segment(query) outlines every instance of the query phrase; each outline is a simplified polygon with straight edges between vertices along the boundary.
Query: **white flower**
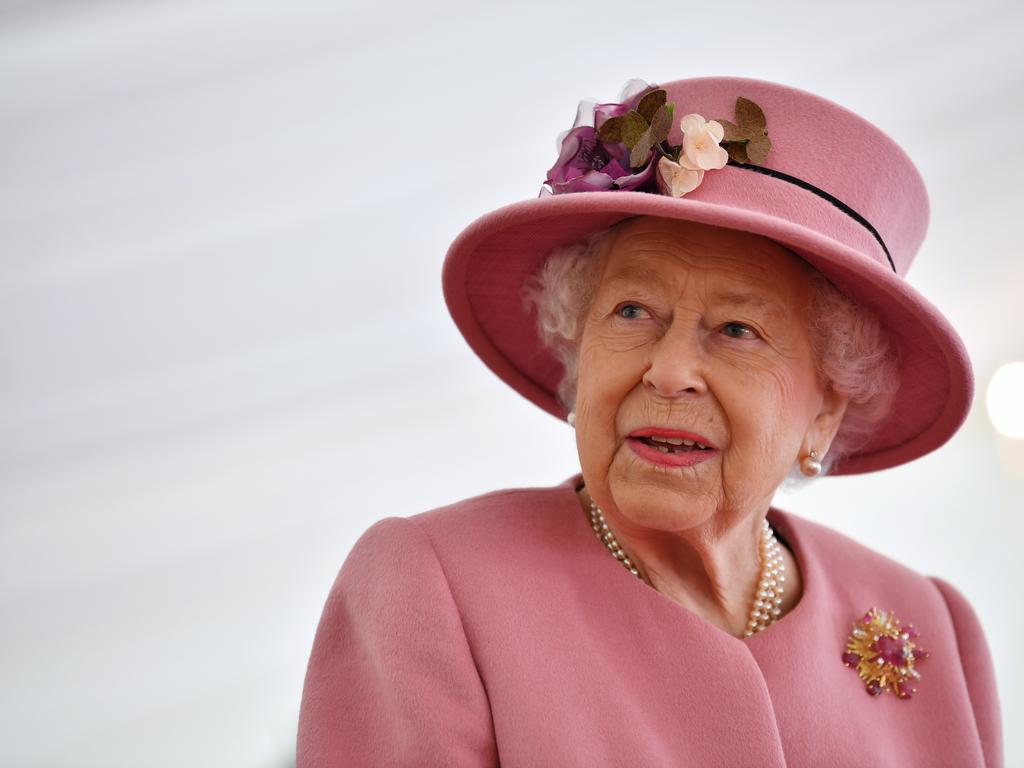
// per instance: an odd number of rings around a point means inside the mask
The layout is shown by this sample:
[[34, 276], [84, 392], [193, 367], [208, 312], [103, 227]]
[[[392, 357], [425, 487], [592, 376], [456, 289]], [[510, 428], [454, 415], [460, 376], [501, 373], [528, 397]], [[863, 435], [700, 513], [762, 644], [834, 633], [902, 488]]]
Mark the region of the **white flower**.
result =
[[704, 170], [719, 169], [725, 166], [729, 160], [728, 152], [718, 144], [724, 137], [724, 128], [718, 121], [705, 121], [701, 115], [690, 114], [683, 117], [680, 122], [680, 127], [684, 134], [683, 141], [683, 154], [680, 158], [681, 164], [685, 155], [689, 166]]
[[679, 164], [666, 157], [661, 157], [658, 163], [656, 171], [657, 184], [662, 193], [675, 197], [681, 197], [696, 188], [701, 183], [704, 173], [703, 169], [690, 167], [685, 155], [681, 155]]
[[705, 121], [701, 115], [689, 114], [682, 118], [679, 125], [684, 134], [681, 154], [677, 162], [662, 156], [657, 165], [657, 184], [662, 193], [680, 198], [701, 184], [706, 170], [719, 169], [727, 164], [729, 157], [728, 152], [718, 144], [724, 137], [724, 128], [718, 121]]

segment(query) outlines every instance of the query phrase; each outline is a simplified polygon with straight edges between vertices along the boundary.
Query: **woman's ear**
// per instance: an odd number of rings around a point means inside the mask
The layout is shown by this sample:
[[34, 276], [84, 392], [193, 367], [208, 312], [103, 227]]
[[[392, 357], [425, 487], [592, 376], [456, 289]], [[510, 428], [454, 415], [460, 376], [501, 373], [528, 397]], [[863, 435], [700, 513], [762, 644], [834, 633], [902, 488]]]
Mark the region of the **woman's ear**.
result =
[[826, 455], [837, 432], [841, 423], [849, 402], [849, 397], [837, 392], [829, 385], [823, 393], [820, 407], [810, 425], [802, 447], [802, 455], [807, 455], [812, 449], [816, 452], [819, 458]]

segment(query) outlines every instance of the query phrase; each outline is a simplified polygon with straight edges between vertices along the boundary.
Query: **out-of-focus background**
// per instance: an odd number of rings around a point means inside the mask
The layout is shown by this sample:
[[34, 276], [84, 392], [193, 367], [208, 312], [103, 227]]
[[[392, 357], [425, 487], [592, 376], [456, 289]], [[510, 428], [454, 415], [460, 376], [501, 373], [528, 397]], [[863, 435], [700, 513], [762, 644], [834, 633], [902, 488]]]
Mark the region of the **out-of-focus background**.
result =
[[614, 100], [626, 80], [733, 74], [777, 80], [825, 95], [879, 124], [917, 161], [931, 193], [932, 225], [910, 280], [948, 314], [972, 354], [979, 383], [974, 407], [962, 431], [940, 451], [901, 468], [862, 477], [828, 478], [777, 498], [777, 505], [826, 523], [926, 573], [943, 576], [966, 594], [983, 622], [999, 676], [1009, 766], [1024, 765], [1024, 674], [1020, 601], [1024, 577], [1024, 382], [1011, 364], [988, 390], [999, 367], [1024, 359], [1022, 243], [1024, 83], [1021, 3], [762, 2], [451, 2], [364, 4], [258, 0], [243, 2], [0, 2], [0, 766], [240, 766], [282, 768], [292, 763], [301, 685], [316, 624], [331, 582], [357, 536], [379, 517], [412, 514], [494, 488], [558, 483], [578, 470], [571, 430], [508, 390], [475, 359], [447, 316], [440, 289], [441, 263], [449, 241], [477, 215], [536, 194], [581, 97]]

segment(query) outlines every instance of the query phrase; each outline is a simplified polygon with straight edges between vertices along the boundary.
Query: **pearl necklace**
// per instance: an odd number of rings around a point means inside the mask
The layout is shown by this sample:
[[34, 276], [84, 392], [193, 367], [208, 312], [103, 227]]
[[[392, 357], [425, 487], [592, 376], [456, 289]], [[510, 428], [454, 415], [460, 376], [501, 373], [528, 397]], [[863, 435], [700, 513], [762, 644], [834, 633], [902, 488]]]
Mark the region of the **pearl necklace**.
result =
[[[763, 519], [760, 540], [760, 555], [761, 567], [758, 584], [744, 636], [749, 637], [764, 630], [780, 616], [785, 577], [785, 568], [780, 546], [768, 521]], [[610, 552], [634, 575], [644, 580], [635, 566], [620, 545], [595, 502], [590, 499], [590, 517], [592, 527], [599, 540], [603, 541]]]

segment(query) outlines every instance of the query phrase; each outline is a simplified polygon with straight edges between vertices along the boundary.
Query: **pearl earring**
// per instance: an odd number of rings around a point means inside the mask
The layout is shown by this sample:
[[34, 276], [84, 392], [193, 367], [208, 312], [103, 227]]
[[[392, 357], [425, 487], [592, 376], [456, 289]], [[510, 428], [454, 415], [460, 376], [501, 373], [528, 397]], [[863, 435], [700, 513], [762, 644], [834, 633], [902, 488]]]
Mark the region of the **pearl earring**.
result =
[[567, 415], [566, 419], [569, 425], [574, 427], [575, 425], [576, 416], [574, 411], [570, 411]]
[[821, 473], [822, 467], [821, 463], [817, 459], [817, 453], [812, 449], [809, 454], [802, 459], [800, 464], [802, 473], [807, 476], [815, 476]]

